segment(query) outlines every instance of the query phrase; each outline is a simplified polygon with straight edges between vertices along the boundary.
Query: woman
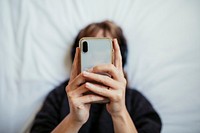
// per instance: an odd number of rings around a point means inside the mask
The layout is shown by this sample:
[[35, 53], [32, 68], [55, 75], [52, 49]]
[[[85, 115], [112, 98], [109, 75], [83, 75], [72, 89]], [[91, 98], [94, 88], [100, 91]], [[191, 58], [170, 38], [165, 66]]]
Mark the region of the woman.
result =
[[[45, 132], [66, 133], [113, 133], [111, 132], [120, 133], [133, 133], [142, 132], [157, 133], [161, 131], [161, 122], [160, 118], [151, 105], [144, 96], [137, 91], [126, 86], [127, 82], [123, 69], [126, 63], [127, 53], [127, 47], [125, 38], [120, 27], [110, 21], [106, 21], [98, 23], [93, 23], [81, 30], [75, 40], [71, 54], [74, 60], [72, 69], [70, 79], [53, 90], [47, 97], [42, 108], [36, 116], [31, 132]], [[78, 41], [83, 37], [102, 37], [117, 38], [113, 39], [114, 59], [114, 64], [105, 64], [93, 67], [89, 71], [79, 72], [79, 62], [80, 50], [78, 47]], [[104, 98], [109, 98], [110, 102], [106, 104], [90, 104], [93, 102], [106, 99]], [[97, 73], [107, 72], [112, 76], [110, 77], [98, 74]], [[86, 95], [82, 95], [89, 90], [95, 93]], [[87, 81], [96, 81], [94, 82], [89, 82]]]

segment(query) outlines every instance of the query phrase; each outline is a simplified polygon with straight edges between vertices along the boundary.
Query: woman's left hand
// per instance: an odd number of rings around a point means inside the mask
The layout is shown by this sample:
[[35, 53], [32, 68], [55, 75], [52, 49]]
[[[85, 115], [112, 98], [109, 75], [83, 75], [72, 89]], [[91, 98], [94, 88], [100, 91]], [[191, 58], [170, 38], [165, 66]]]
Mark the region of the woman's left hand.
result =
[[[125, 99], [126, 83], [127, 83], [123, 73], [122, 60], [120, 49], [118, 43], [116, 39], [113, 40], [114, 56], [114, 64], [108, 64], [96, 66], [92, 68], [89, 72], [83, 72], [83, 75], [87, 78], [91, 80], [95, 81], [102, 84], [102, 85], [89, 82], [86, 83], [86, 88], [95, 93], [104, 97], [105, 97], [109, 98], [110, 102], [107, 105], [107, 109], [109, 113], [113, 116], [123, 113], [125, 110], [126, 112]], [[109, 77], [104, 75], [96, 74], [98, 73], [107, 73], [112, 77]]]

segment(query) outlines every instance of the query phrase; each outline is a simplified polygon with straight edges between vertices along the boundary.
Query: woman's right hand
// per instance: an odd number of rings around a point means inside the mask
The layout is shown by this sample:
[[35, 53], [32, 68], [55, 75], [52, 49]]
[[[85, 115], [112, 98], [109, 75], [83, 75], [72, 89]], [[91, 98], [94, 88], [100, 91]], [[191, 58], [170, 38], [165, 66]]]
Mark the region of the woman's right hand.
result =
[[79, 72], [80, 62], [80, 57], [79, 59], [80, 53], [80, 49], [78, 48], [76, 48], [76, 53], [72, 67], [71, 75], [70, 76], [70, 80], [67, 86], [66, 87], [66, 91], [68, 98], [70, 108], [70, 112], [68, 115], [68, 117], [70, 117], [72, 121], [72, 122], [83, 125], [88, 119], [89, 117], [89, 112], [91, 104], [89, 103], [101, 100], [103, 100], [106, 98], [92, 94], [89, 94], [85, 95], [83, 94], [89, 90], [85, 87], [85, 82], [86, 80], [84, 76], [83, 75], [85, 74]]

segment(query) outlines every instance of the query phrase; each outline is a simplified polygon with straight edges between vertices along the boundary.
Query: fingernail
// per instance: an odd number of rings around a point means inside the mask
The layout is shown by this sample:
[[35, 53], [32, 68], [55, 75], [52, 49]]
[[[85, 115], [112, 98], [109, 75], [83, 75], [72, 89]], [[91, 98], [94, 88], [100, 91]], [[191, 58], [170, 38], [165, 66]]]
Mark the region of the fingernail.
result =
[[93, 68], [89, 68], [88, 70], [87, 68], [87, 72], [92, 72], [93, 70]]
[[85, 71], [83, 71], [83, 75], [85, 76], [89, 75], [89, 72]]
[[86, 87], [92, 87], [93, 85], [92, 84], [87, 82], [86, 85]]

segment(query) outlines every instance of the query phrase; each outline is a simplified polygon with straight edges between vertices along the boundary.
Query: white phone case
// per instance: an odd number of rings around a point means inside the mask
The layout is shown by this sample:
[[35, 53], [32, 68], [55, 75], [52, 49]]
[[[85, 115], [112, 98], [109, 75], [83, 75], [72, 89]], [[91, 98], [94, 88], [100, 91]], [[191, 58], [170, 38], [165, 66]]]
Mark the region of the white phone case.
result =
[[[111, 64], [112, 62], [112, 39], [106, 38], [102, 38], [89, 37], [85, 38], [82, 38], [80, 41], [81, 59], [81, 71], [83, 71], [93, 67], [97, 65], [106, 64]], [[88, 50], [87, 52], [83, 52], [83, 42], [87, 42], [88, 46]]]
[[[91, 68], [98, 65], [105, 64], [112, 64], [113, 56], [113, 52], [112, 39], [108, 38], [101, 38], [89, 37], [85, 37], [80, 40], [79, 45], [81, 53], [81, 72]], [[108, 103], [109, 101], [109, 99], [99, 101], [95, 102], [92, 103]], [[87, 47], [88, 45], [86, 52], [84, 52], [84, 42], [87, 42]], [[104, 75], [111, 76], [105, 73], [100, 73]], [[91, 92], [87, 92], [86, 94], [91, 94]]]

